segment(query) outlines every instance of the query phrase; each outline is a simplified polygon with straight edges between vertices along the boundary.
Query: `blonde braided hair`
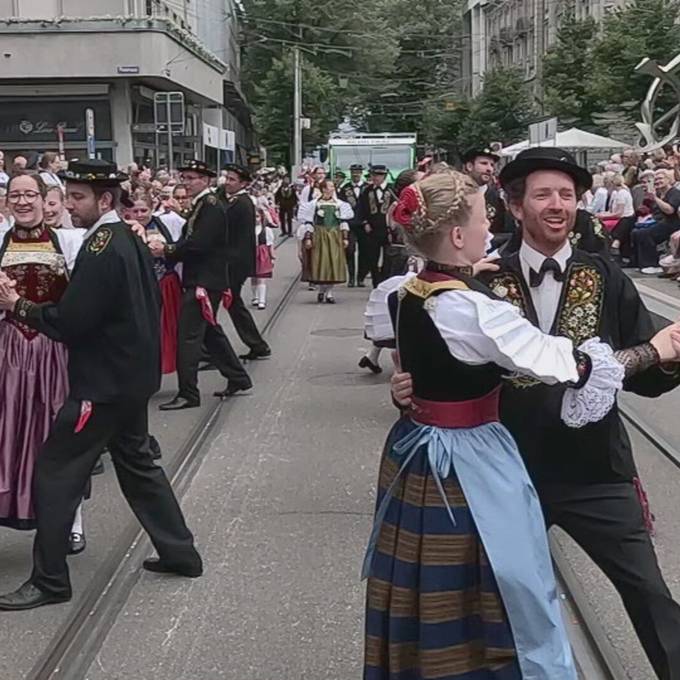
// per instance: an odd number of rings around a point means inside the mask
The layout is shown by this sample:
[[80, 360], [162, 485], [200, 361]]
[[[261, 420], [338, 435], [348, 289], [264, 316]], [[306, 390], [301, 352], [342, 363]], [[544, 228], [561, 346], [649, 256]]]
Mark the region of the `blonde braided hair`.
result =
[[411, 216], [411, 223], [405, 230], [406, 238], [415, 249], [426, 255], [433, 245], [449, 227], [466, 224], [470, 211], [468, 196], [478, 193], [479, 187], [469, 176], [454, 170], [431, 175], [413, 185], [418, 207]]

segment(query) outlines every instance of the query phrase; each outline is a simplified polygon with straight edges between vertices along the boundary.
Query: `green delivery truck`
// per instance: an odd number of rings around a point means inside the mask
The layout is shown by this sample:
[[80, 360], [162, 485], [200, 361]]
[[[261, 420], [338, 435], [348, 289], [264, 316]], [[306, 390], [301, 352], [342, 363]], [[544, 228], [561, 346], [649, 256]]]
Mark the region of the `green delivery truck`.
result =
[[338, 170], [345, 172], [349, 178], [349, 167], [354, 164], [362, 164], [367, 171], [373, 165], [385, 165], [389, 170], [392, 182], [403, 170], [414, 168], [416, 160], [416, 150], [417, 136], [412, 133], [354, 133], [345, 135], [333, 135], [329, 138], [328, 147], [328, 154], [331, 176]]

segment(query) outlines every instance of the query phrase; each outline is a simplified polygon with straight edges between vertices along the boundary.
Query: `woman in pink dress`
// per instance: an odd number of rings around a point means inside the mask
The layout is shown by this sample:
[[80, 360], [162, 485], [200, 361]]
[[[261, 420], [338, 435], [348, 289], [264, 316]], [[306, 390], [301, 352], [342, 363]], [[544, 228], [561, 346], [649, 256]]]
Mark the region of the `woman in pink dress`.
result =
[[[0, 525], [23, 530], [35, 528], [32, 498], [32, 482], [35, 459], [67, 392], [66, 347], [29, 328], [12, 317], [1, 316], [0, 322]], [[47, 191], [40, 177], [32, 175], [19, 175], [12, 178], [7, 188], [7, 202], [15, 221], [13, 228], [0, 229], [0, 269], [16, 281], [18, 292], [35, 303], [57, 302], [66, 288], [68, 277], [83, 239], [83, 230], [55, 230], [44, 225], [44, 203]], [[85, 546], [80, 527], [80, 540], [71, 542], [77, 553]]]

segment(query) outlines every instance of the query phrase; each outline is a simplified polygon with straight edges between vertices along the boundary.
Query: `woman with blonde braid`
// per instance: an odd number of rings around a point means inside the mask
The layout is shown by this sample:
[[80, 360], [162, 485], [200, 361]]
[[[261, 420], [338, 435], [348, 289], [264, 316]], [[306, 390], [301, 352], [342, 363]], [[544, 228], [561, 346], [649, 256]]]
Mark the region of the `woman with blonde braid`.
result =
[[[515, 443], [498, 418], [499, 389], [504, 374], [522, 374], [549, 384], [564, 384], [560, 418], [574, 428], [602, 419], [610, 410], [624, 377], [642, 368], [635, 348], [614, 354], [610, 347], [593, 338], [576, 349], [568, 338], [547, 336], [523, 318], [512, 304], [500, 300], [471, 276], [473, 265], [484, 257], [489, 226], [483, 195], [467, 176], [453, 172], [429, 176], [414, 185], [417, 200], [410, 204], [410, 220], [405, 227], [406, 241], [427, 260], [423, 271], [403, 284], [388, 300], [402, 369], [413, 375], [413, 405], [393, 427], [387, 439], [380, 467], [376, 516], [364, 564], [364, 576], [368, 576], [364, 680], [395, 680], [402, 678], [461, 680], [575, 680], [577, 676], [561, 615], [540, 504]], [[651, 339], [657, 361], [677, 360], [680, 349], [680, 326], [674, 325]]]

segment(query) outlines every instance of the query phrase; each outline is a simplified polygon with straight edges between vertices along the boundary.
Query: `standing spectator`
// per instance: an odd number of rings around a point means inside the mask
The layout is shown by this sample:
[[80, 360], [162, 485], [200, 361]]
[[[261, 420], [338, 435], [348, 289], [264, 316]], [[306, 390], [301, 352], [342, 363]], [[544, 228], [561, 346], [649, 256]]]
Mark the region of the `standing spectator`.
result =
[[171, 234], [173, 243], [178, 241], [181, 236], [186, 219], [179, 214], [180, 208], [173, 196], [173, 191], [171, 187], [164, 186], [160, 196], [160, 205], [152, 215], [161, 219], [164, 225]]
[[0, 151], [0, 187], [6, 187], [9, 180], [9, 175], [5, 171], [5, 163], [4, 152]]
[[42, 157], [39, 163], [40, 176], [43, 180], [46, 186], [57, 186], [63, 189], [64, 187], [62, 180], [57, 175], [61, 168], [61, 161], [57, 153], [51, 152], [45, 152]]
[[191, 203], [187, 188], [184, 184], [178, 184], [174, 186], [173, 197], [177, 203], [179, 209], [178, 214], [185, 219], [186, 219], [190, 209]]
[[248, 170], [241, 166], [233, 164], [226, 166], [227, 172], [223, 188], [229, 224], [228, 245], [228, 254], [230, 285], [233, 300], [228, 313], [241, 340], [249, 349], [248, 353], [239, 357], [244, 360], [251, 360], [269, 357], [271, 353], [270, 347], [262, 337], [242, 298], [242, 289], [246, 280], [256, 274], [256, 209], [253, 201], [246, 190], [252, 179]]
[[672, 233], [680, 229], [680, 219], [677, 214], [680, 207], [680, 189], [674, 188], [674, 173], [670, 170], [659, 169], [655, 173], [654, 181], [655, 187], [655, 206], [653, 210], [653, 216], [656, 222], [654, 226], [643, 229], [638, 229], [633, 232], [633, 249], [637, 265], [642, 273], [648, 275], [656, 275], [662, 273], [662, 269], [658, 265], [659, 260], [657, 250], [657, 246], [668, 240]]
[[10, 228], [12, 223], [9, 219], [13, 220], [8, 209], [7, 204], [7, 191], [6, 187], [0, 186], [0, 232]]
[[639, 165], [640, 160], [637, 152], [633, 149], [625, 149], [622, 156], [622, 161], [624, 168], [623, 173], [623, 177], [626, 185], [631, 189], [638, 183]]
[[613, 182], [614, 173], [610, 172], [605, 172], [600, 175], [593, 176], [593, 190], [594, 188], [593, 198], [588, 211], [595, 215], [608, 212], [609, 206], [609, 201], [610, 193], [613, 187]]
[[13, 160], [11, 174], [18, 174], [26, 171], [28, 165], [28, 161], [26, 157], [22, 155], [16, 155]]
[[290, 177], [284, 175], [281, 185], [275, 195], [275, 202], [278, 208], [281, 231], [282, 235], [292, 236], [292, 223], [298, 203], [298, 197], [296, 192], [290, 181]]

